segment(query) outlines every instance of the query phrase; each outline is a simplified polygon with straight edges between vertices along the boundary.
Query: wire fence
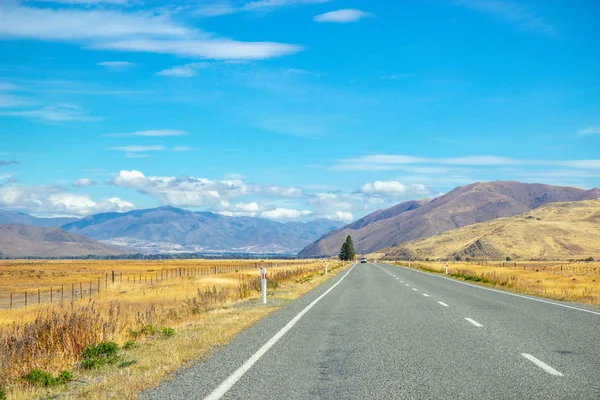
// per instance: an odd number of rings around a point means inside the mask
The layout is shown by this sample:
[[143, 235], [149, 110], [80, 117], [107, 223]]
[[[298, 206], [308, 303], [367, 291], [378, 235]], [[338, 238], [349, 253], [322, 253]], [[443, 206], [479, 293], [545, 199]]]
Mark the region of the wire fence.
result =
[[69, 301], [90, 298], [103, 292], [113, 285], [150, 285], [171, 280], [190, 277], [214, 275], [236, 272], [256, 270], [261, 266], [268, 268], [310, 264], [316, 262], [312, 260], [302, 260], [292, 263], [283, 263], [271, 262], [240, 265], [223, 265], [188, 267], [164, 268], [158, 271], [148, 271], [136, 273], [125, 273], [113, 270], [109, 273], [89, 279], [66, 283], [60, 283], [47, 287], [32, 287], [18, 291], [0, 291], [0, 309], [8, 309], [21, 308], [35, 305], [65, 301]]

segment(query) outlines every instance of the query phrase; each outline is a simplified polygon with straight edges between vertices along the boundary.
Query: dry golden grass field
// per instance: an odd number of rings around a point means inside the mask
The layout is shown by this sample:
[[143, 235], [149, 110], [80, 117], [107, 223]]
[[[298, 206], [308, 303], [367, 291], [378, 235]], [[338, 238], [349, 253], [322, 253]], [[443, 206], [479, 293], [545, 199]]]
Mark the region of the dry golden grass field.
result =
[[[58, 394], [70, 398], [109, 398], [132, 399], [142, 389], [158, 384], [165, 376], [194, 359], [207, 356], [215, 347], [224, 345], [236, 334], [287, 302], [297, 298], [341, 270], [339, 262], [329, 262], [330, 275], [323, 275], [323, 261], [310, 261], [271, 260], [261, 263], [257, 261], [227, 261], [177, 260], [176, 261], [5, 261], [0, 263], [0, 291], [22, 291], [28, 287], [45, 287], [58, 284], [86, 282], [102, 279], [100, 293], [94, 291], [91, 297], [29, 305], [0, 310], [0, 386], [11, 399], [47, 398]], [[121, 348], [114, 355], [88, 360], [84, 355], [87, 346], [113, 341]], [[255, 262], [267, 266], [269, 303], [266, 307], [258, 302], [260, 285]], [[71, 383], [62, 384], [58, 378], [60, 371], [68, 371], [74, 374], [73, 380], [66, 378]], [[112, 270], [119, 276], [136, 276], [136, 282], [117, 279], [112, 283]], [[38, 378], [47, 372], [55, 377]], [[140, 274], [149, 278], [139, 283]], [[165, 271], [172, 271], [168, 279]], [[36, 368], [44, 372], [32, 373]]]
[[[600, 306], [600, 262], [532, 262], [480, 261], [478, 262], [449, 262], [449, 275], [456, 278], [511, 291], [545, 297], [556, 300], [571, 301]], [[410, 262], [411, 267], [431, 272], [445, 273], [445, 262], [419, 262]], [[408, 261], [400, 261], [398, 265], [408, 266]]]
[[584, 201], [553, 203], [510, 218], [499, 218], [486, 222], [447, 231], [429, 238], [414, 240], [382, 251], [388, 259], [398, 258], [409, 259], [452, 259], [456, 256], [475, 259], [503, 259], [508, 256], [514, 259], [557, 259], [564, 260], [571, 259], [600, 258], [600, 199]]

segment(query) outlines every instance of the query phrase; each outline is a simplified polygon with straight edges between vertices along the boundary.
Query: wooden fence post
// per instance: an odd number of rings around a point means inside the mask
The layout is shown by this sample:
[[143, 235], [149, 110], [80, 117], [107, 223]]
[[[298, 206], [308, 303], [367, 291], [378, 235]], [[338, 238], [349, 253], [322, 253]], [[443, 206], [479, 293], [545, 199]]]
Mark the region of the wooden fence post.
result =
[[53, 289], [54, 288], [50, 287], [50, 303], [54, 302], [53, 301]]
[[25, 292], [25, 307], [27, 307], [28, 303], [28, 294], [26, 290]]
[[38, 289], [38, 304], [42, 303], [41, 302], [40, 293], [40, 289]]
[[64, 285], [61, 285], [61, 302], [64, 301]]

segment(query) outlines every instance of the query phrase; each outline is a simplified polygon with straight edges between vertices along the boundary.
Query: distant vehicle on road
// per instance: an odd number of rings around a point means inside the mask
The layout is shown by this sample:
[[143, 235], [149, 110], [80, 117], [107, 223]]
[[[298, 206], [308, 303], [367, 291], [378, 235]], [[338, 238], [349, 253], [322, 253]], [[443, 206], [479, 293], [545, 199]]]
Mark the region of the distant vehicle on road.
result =
[[360, 263], [367, 263], [367, 259], [363, 257], [363, 258], [360, 259]]

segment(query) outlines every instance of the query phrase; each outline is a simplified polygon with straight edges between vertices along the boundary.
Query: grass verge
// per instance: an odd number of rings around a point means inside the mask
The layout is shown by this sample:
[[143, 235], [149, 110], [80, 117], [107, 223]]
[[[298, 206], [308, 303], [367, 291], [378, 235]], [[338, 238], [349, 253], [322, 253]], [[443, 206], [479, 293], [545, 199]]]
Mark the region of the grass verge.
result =
[[[226, 344], [237, 334], [286, 303], [299, 297], [342, 270], [336, 266], [330, 267], [330, 275], [324, 276], [320, 264], [311, 267], [272, 269], [269, 275], [269, 306], [259, 304], [255, 274], [233, 274], [222, 278], [222, 285], [202, 287], [207, 281], [188, 282], [188, 288], [176, 287], [145, 289], [148, 293], [142, 296], [138, 293], [120, 293], [117, 287], [111, 299], [65, 304], [61, 306], [43, 307], [36, 311], [34, 320], [29, 314], [21, 322], [0, 329], [0, 351], [7, 354], [0, 365], [3, 378], [0, 384], [10, 399], [52, 398], [119, 399], [133, 399], [141, 390], [154, 386], [180, 367], [208, 356], [217, 348]], [[35, 367], [48, 374], [59, 374], [62, 369], [73, 369], [74, 376], [71, 384], [51, 385], [34, 385], [20, 378]], [[171, 297], [182, 291], [186, 294], [166, 303], [161, 302], [165, 289]]]
[[[504, 290], [543, 297], [555, 300], [577, 302], [596, 306], [600, 306], [600, 274], [591, 269], [578, 274], [572, 271], [566, 272], [548, 272], [541, 266], [535, 269], [520, 269], [496, 266], [483, 266], [475, 264], [457, 262], [459, 263], [451, 263], [449, 267], [448, 276], [454, 278]], [[410, 268], [432, 273], [445, 274], [445, 264], [438, 262], [410, 262]], [[408, 262], [396, 262], [397, 265], [409, 267]]]

